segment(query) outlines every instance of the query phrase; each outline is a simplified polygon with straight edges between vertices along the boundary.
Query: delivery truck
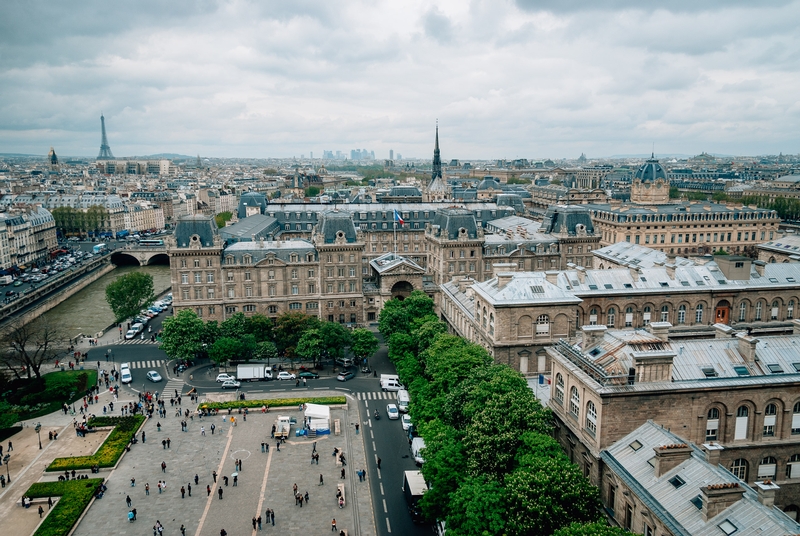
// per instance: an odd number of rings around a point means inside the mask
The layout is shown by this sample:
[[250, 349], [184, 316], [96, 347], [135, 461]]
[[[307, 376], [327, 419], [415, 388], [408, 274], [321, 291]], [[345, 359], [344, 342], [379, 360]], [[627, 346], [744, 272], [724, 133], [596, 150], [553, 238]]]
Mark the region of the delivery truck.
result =
[[272, 380], [271, 366], [264, 364], [241, 364], [237, 366], [236, 379], [241, 382], [248, 381], [257, 381]]
[[424, 520], [420, 506], [419, 501], [429, 488], [421, 472], [417, 470], [415, 471], [405, 471], [404, 474], [403, 490], [407, 504], [409, 513], [414, 523], [423, 523]]

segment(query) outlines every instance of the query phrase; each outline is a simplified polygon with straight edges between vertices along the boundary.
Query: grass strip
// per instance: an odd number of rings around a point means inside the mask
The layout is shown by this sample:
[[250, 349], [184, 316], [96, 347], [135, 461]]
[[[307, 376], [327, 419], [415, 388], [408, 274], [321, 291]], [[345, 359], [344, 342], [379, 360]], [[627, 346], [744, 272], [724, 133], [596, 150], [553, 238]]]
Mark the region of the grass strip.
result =
[[302, 403], [312, 403], [324, 405], [338, 405], [347, 403], [345, 396], [333, 396], [329, 397], [307, 397], [266, 399], [258, 400], [240, 400], [224, 402], [205, 402], [198, 406], [202, 409], [233, 409], [242, 408], [259, 409], [265, 405], [271, 408], [294, 406], [298, 406]]
[[89, 426], [114, 426], [114, 428], [95, 454], [90, 456], [85, 456], [57, 458], [47, 467], [46, 471], [56, 471], [88, 469], [96, 465], [102, 468], [115, 466], [129, 442], [131, 437], [144, 421], [145, 417], [140, 415], [121, 417], [98, 417], [89, 421]]
[[[74, 480], [55, 482], [42, 482], [34, 483], [24, 494], [31, 498], [61, 497], [60, 499], [36, 531], [33, 536], [66, 536], [72, 529], [88, 505], [99, 485], [104, 481], [100, 477], [91, 479]], [[37, 508], [33, 504], [30, 508]]]

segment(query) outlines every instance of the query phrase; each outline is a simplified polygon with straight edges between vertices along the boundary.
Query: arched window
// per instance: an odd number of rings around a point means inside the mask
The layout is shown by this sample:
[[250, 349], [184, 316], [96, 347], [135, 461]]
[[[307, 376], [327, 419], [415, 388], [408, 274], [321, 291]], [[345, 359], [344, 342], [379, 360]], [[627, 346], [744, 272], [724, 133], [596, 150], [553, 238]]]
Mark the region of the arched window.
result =
[[791, 428], [791, 434], [796, 435], [800, 434], [800, 402], [796, 402], [793, 407], [793, 412]]
[[596, 406], [592, 401], [588, 401], [586, 409], [586, 422], [585, 424], [586, 430], [594, 436], [596, 433], [597, 417]]
[[555, 391], [555, 398], [558, 403], [563, 405], [564, 399], [564, 382], [563, 377], [559, 372], [556, 376]]
[[696, 308], [695, 323], [702, 323], [703, 319], [703, 304], [698, 304]]
[[746, 482], [748, 475], [748, 463], [744, 458], [739, 458], [732, 462], [730, 470], [733, 475], [739, 479]]
[[773, 301], [771, 310], [770, 314], [771, 320], [776, 320], [778, 319], [779, 309], [779, 303], [776, 299], [775, 301]]
[[661, 309], [661, 313], [660, 320], [662, 322], [667, 322], [669, 317], [669, 308], [667, 305], [663, 305]]
[[775, 433], [776, 422], [777, 408], [776, 404], [770, 402], [765, 408], [764, 413], [764, 417], [763, 436], [768, 437], [774, 437]]
[[786, 478], [800, 478], [800, 454], [793, 454], [789, 459], [787, 464], [786, 473]]
[[548, 315], [540, 315], [537, 319], [537, 323], [536, 330], [537, 336], [544, 336], [549, 335], [550, 329], [550, 324]]
[[649, 324], [651, 320], [651, 310], [650, 306], [645, 306], [643, 310], [643, 325], [649, 325]]
[[788, 303], [787, 308], [787, 319], [789, 320], [793, 319], [794, 305], [795, 305], [794, 300], [790, 300]]
[[615, 321], [616, 311], [614, 307], [610, 307], [607, 312], [606, 325], [609, 327], [614, 327]]
[[749, 408], [743, 405], [738, 408], [737, 411], [734, 440], [743, 440], [747, 439], [748, 430]]
[[571, 389], [570, 403], [569, 408], [571, 414], [576, 418], [579, 416], [580, 402], [580, 396], [576, 387], [573, 386]]
[[493, 313], [490, 313], [489, 318], [489, 325], [488, 330], [490, 335], [494, 335], [494, 318]]
[[762, 302], [758, 301], [756, 305], [755, 312], [755, 321], [760, 321], [762, 318]]
[[720, 413], [717, 408], [711, 408], [708, 412], [707, 416], [706, 435], [706, 441], [713, 441], [718, 439], [719, 421], [719, 417]]
[[739, 307], [739, 321], [746, 321], [747, 305], [745, 302], [742, 302]]
[[776, 478], [777, 461], [776, 458], [771, 456], [767, 456], [762, 458], [758, 468], [758, 472], [757, 476], [759, 480], [767, 479], [771, 480]]
[[632, 307], [627, 307], [625, 313], [625, 327], [632, 327], [633, 319], [633, 311]]
[[684, 305], [680, 305], [678, 311], [678, 324], [684, 324], [686, 320], [686, 306]]
[[597, 325], [597, 319], [598, 321], [597, 313], [597, 309], [593, 307], [590, 311], [589, 320], [589, 325]]

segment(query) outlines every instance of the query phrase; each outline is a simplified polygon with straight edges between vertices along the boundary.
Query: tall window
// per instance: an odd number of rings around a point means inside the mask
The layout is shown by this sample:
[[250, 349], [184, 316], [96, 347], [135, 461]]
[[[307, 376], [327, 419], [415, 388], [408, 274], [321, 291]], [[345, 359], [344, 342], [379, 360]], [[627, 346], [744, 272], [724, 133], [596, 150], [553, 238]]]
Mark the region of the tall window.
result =
[[646, 326], [650, 324], [651, 320], [651, 310], [650, 306], [645, 306], [643, 310], [643, 326], [644, 324]]
[[588, 401], [586, 409], [586, 421], [585, 426], [587, 430], [594, 436], [596, 433], [597, 416], [596, 407], [592, 401]]
[[564, 399], [564, 382], [563, 377], [559, 372], [556, 376], [555, 393], [555, 398], [558, 403], [563, 405]]
[[748, 429], [749, 408], [746, 406], [740, 406], [737, 410], [737, 415], [736, 420], [734, 440], [743, 440], [747, 439]]
[[787, 464], [786, 473], [786, 478], [800, 478], [800, 454], [793, 454], [789, 459]]
[[756, 305], [755, 312], [755, 320], [759, 322], [762, 318], [762, 302], [758, 301]]
[[540, 315], [537, 319], [537, 324], [536, 331], [537, 335], [545, 336], [549, 334], [550, 330], [550, 326], [549, 319], [548, 315]]
[[775, 433], [776, 420], [777, 410], [777, 406], [773, 403], [769, 403], [765, 408], [764, 413], [764, 417], [763, 436], [768, 437], [774, 437]]
[[627, 307], [625, 313], [625, 327], [632, 327], [633, 319], [633, 311], [632, 307]]
[[718, 439], [719, 421], [719, 416], [720, 414], [718, 408], [711, 408], [708, 412], [707, 416], [706, 435], [706, 441], [713, 441]]
[[767, 456], [761, 459], [758, 469], [758, 475], [757, 475], [759, 479], [773, 479], [776, 477], [777, 461], [775, 457]]
[[291, 278], [293, 279], [297, 279], [298, 275], [298, 270], [296, 269], [292, 269], [291, 272]]
[[608, 309], [606, 323], [608, 327], [614, 327], [615, 321], [616, 312], [615, 308], [612, 307]]
[[745, 302], [742, 302], [739, 307], [739, 321], [745, 321], [746, 318], [747, 306]]
[[776, 320], [778, 319], [779, 309], [779, 304], [777, 300], [773, 301], [771, 311], [771, 320]]
[[660, 318], [661, 322], [667, 322], [669, 317], [669, 309], [667, 305], [663, 305], [661, 309], [661, 314]]
[[788, 303], [787, 308], [787, 319], [793, 319], [794, 305], [794, 300], [790, 300]]
[[593, 307], [590, 311], [589, 320], [589, 325], [597, 325], [597, 309]]
[[696, 312], [695, 323], [702, 323], [703, 319], [703, 306], [702, 304], [698, 304], [696, 308]]
[[748, 474], [748, 462], [744, 459], [740, 458], [733, 461], [730, 470], [733, 475], [739, 479], [746, 482]]
[[684, 324], [686, 319], [686, 306], [684, 305], [680, 305], [678, 311], [678, 324]]
[[796, 402], [793, 407], [793, 412], [791, 428], [791, 434], [796, 435], [800, 434], [800, 402]]
[[580, 396], [576, 387], [573, 386], [571, 389], [570, 403], [569, 408], [571, 414], [577, 419], [579, 415], [580, 405]]

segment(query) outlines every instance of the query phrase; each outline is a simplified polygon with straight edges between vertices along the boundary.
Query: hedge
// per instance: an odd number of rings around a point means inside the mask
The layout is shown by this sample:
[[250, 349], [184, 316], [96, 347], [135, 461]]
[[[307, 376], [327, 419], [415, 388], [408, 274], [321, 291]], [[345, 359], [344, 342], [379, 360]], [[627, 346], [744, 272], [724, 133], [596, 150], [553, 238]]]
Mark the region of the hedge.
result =
[[63, 458], [57, 458], [47, 467], [46, 471], [57, 471], [87, 469], [95, 465], [99, 467], [114, 467], [134, 434], [145, 420], [145, 416], [139, 415], [123, 417], [98, 417], [89, 421], [89, 426], [115, 426], [109, 436], [94, 455]]
[[279, 407], [298, 406], [302, 403], [313, 403], [325, 405], [332, 405], [345, 404], [347, 399], [343, 396], [334, 396], [330, 397], [315, 397], [285, 398], [254, 400], [240, 400], [225, 402], [210, 402], [202, 403], [199, 407], [202, 409], [233, 409], [242, 408], [259, 409], [266, 404], [271, 408]]
[[14, 435], [22, 430], [22, 426], [12, 426], [12, 427], [0, 429], [0, 442]]
[[25, 493], [28, 497], [33, 498], [62, 497], [32, 536], [67, 536], [90, 502], [96, 490], [103, 481], [100, 477], [91, 479], [74, 480], [55, 482], [42, 482], [34, 483]]

